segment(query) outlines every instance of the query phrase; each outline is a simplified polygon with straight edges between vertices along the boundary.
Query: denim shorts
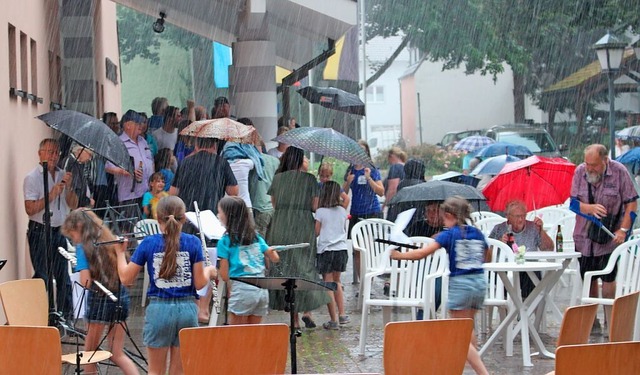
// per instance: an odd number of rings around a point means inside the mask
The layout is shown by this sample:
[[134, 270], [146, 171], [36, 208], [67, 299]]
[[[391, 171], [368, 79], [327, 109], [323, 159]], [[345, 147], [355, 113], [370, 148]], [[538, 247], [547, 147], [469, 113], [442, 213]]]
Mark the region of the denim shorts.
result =
[[179, 299], [173, 299], [151, 298], [148, 306], [146, 309], [143, 332], [143, 342], [145, 346], [153, 348], [179, 347], [179, 331], [183, 328], [198, 327], [198, 318], [197, 320], [198, 309], [193, 297]]
[[268, 290], [264, 289], [239, 281], [231, 281], [231, 292], [228, 304], [228, 311], [238, 316], [248, 316], [252, 315], [257, 316], [267, 316], [269, 297]]
[[121, 287], [117, 302], [114, 302], [102, 292], [93, 290], [88, 291], [86, 295], [87, 302], [86, 306], [85, 317], [90, 323], [94, 323], [109, 324], [109, 323], [125, 321], [128, 316], [130, 301], [126, 287]]
[[448, 310], [478, 310], [482, 308], [486, 293], [486, 282], [484, 273], [479, 273], [477, 274], [469, 274], [450, 277], [448, 291]]

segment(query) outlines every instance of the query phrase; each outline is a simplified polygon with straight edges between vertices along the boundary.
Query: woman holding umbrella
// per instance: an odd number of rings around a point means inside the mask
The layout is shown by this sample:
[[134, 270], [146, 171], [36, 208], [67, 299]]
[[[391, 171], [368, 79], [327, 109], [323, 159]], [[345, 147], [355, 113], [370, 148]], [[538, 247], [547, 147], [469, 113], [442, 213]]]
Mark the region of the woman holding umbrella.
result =
[[[280, 253], [280, 263], [272, 265], [268, 276], [279, 277], [299, 277], [310, 280], [320, 280], [315, 268], [316, 248], [315, 222], [313, 214], [318, 205], [318, 185], [314, 176], [306, 172], [308, 165], [305, 159], [303, 150], [297, 147], [289, 146], [283, 154], [278, 168], [268, 191], [274, 208], [274, 214], [269, 228], [267, 232], [267, 243], [271, 245], [287, 245], [299, 243], [309, 243], [310, 247], [299, 249], [291, 249]], [[301, 310], [305, 312], [302, 319], [308, 329], [316, 326], [311, 317], [310, 311], [327, 304], [329, 300], [328, 294], [324, 292], [296, 291], [295, 315], [296, 329], [299, 325], [297, 313]], [[269, 304], [271, 309], [278, 310], [284, 310], [286, 305], [284, 289], [270, 292]]]
[[[356, 223], [361, 219], [374, 218], [382, 218], [382, 209], [377, 197], [384, 195], [384, 190], [379, 171], [375, 168], [364, 167], [364, 165], [356, 164], [348, 168], [343, 189], [348, 195], [350, 188], [352, 192], [352, 196], [348, 234], [350, 236], [351, 230]], [[360, 265], [360, 255], [357, 251], [353, 253], [356, 272], [359, 273]], [[365, 140], [357, 141], [370, 158], [370, 151], [369, 146]]]

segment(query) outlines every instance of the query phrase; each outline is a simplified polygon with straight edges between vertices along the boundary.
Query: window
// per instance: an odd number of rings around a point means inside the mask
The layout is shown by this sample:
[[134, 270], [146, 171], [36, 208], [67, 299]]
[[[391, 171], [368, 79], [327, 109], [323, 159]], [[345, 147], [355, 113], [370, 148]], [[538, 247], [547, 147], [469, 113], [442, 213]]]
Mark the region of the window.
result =
[[48, 51], [49, 73], [49, 93], [51, 102], [57, 104], [61, 104], [62, 100], [61, 81], [61, 58], [57, 54], [52, 51]]
[[366, 90], [366, 98], [368, 103], [384, 103], [384, 87], [382, 86], [369, 86]]
[[32, 99], [32, 105], [37, 105], [38, 101], [38, 91], [37, 68], [37, 44], [32, 38], [30, 41], [30, 58], [31, 80], [31, 94], [36, 98]]
[[9, 69], [9, 78], [10, 88], [17, 88], [17, 71], [16, 48], [16, 30], [13, 25], [9, 24], [8, 27], [8, 35]]
[[[27, 35], [20, 31], [20, 69], [21, 83], [19, 89], [26, 91], [29, 89], [28, 81], [29, 81], [28, 58], [28, 52]], [[23, 100], [27, 100], [26, 95], [23, 98]]]

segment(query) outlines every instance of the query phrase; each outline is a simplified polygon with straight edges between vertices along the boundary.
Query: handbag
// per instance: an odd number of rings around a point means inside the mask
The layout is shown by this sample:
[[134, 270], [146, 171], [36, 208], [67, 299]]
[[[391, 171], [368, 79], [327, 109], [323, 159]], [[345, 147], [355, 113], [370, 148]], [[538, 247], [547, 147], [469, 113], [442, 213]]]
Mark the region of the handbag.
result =
[[[589, 222], [588, 234], [588, 238], [594, 242], [601, 244], [605, 244], [611, 241], [612, 239], [609, 234], [593, 222]], [[622, 205], [616, 215], [608, 215], [600, 219], [601, 223], [608, 229], [612, 232], [614, 227], [619, 221], [622, 210]], [[593, 204], [595, 203], [591, 188], [591, 184], [588, 184], [589, 190], [589, 203]]]

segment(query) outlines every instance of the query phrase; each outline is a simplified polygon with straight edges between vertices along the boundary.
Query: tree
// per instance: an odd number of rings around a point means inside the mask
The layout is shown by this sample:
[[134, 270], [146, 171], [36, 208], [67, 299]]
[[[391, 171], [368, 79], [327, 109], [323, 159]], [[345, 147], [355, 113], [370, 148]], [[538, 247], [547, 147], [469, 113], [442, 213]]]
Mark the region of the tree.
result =
[[602, 33], [602, 27], [620, 24], [624, 19], [624, 24], [638, 25], [638, 0], [581, 0], [567, 1], [545, 0], [433, 0], [426, 2], [419, 0], [398, 0], [391, 2], [384, 0], [372, 0], [368, 19], [371, 24], [367, 29], [372, 35], [391, 36], [401, 32], [406, 35], [411, 46], [418, 48], [426, 54], [431, 61], [442, 61], [444, 69], [458, 68], [463, 65], [467, 73], [492, 74], [495, 80], [504, 71], [503, 64], [508, 64], [513, 72], [514, 84], [515, 122], [524, 122], [524, 95], [528, 94], [537, 99], [541, 88], [567, 75], [594, 59], [593, 53], [588, 48], [595, 40], [592, 35], [597, 32]]

